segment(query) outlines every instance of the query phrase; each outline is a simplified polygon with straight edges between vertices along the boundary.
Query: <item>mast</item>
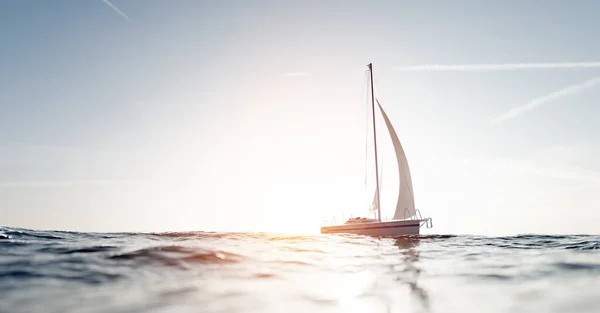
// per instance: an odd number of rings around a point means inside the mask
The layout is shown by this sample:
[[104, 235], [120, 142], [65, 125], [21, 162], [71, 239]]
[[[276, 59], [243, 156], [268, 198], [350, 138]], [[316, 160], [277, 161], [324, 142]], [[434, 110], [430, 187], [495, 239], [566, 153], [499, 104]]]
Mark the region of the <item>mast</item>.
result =
[[376, 136], [375, 113], [374, 88], [373, 81], [373, 76], [372, 63], [369, 63], [368, 66], [370, 73], [371, 88], [372, 108], [372, 112], [373, 116], [372, 118], [373, 124], [374, 146], [374, 157], [375, 161], [376, 179], [376, 186], [377, 190], [376, 194], [377, 198], [377, 209], [378, 213], [377, 214], [379, 222], [381, 222], [380, 199], [380, 190], [379, 181], [378, 166], [377, 145]]

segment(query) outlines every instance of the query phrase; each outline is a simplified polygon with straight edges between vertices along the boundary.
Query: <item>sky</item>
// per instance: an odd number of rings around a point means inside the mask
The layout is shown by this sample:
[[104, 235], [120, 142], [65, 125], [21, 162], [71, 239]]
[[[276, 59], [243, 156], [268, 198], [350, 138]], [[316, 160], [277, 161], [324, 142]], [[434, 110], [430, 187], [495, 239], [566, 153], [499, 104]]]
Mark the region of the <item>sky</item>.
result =
[[[237, 231], [318, 233], [322, 222], [366, 213], [365, 199], [373, 196], [365, 185], [365, 146], [368, 106], [365, 81], [366, 65], [373, 62], [376, 92], [402, 142], [411, 171], [416, 207], [422, 215], [433, 219], [433, 228], [420, 230], [427, 234], [507, 235], [529, 233], [564, 234], [599, 234], [600, 216], [600, 106], [600, 33], [600, 1], [351, 1], [251, 1], [66, 0], [60, 1], [0, 1], [0, 225], [26, 228], [89, 231]], [[393, 160], [383, 152], [382, 209], [395, 206]]]

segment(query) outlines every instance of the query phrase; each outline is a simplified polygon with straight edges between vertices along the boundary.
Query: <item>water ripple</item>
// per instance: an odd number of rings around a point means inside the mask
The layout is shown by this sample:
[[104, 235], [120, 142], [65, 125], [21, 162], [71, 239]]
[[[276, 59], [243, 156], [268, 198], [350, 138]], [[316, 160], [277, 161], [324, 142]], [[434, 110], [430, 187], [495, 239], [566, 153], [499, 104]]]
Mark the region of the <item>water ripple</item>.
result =
[[498, 237], [439, 235], [401, 236], [394, 238], [341, 235], [294, 236], [281, 234], [200, 232], [168, 233], [93, 233], [38, 231], [16, 228], [0, 227], [0, 311], [13, 312], [346, 312], [560, 312], [595, 312], [600, 302], [597, 293], [600, 287], [600, 237], [584, 235], [565, 236], [528, 234]]

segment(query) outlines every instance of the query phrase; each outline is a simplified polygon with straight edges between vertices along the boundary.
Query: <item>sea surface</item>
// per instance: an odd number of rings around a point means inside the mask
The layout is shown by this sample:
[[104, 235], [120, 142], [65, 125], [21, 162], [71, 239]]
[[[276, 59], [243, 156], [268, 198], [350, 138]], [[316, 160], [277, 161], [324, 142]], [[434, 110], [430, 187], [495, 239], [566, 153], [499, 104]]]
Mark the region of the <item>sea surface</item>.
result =
[[34, 230], [0, 227], [0, 313], [32, 312], [283, 312], [576, 312], [600, 312], [600, 236], [580, 235], [574, 236], [526, 235], [506, 237], [459, 236], [444, 235], [380, 238], [352, 235], [291, 236], [259, 233], [225, 233], [203, 232], [171, 233], [90, 233]]

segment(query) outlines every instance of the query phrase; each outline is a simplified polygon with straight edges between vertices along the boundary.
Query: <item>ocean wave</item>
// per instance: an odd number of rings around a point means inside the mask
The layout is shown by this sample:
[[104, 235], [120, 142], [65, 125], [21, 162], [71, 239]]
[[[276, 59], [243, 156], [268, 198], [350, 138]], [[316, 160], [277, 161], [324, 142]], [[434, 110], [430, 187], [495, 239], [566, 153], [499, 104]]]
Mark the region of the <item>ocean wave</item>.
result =
[[127, 252], [115, 254], [107, 257], [114, 260], [127, 260], [136, 261], [142, 263], [151, 263], [158, 262], [167, 265], [171, 265], [180, 266], [181, 262], [194, 263], [233, 263], [240, 262], [243, 258], [239, 255], [227, 252], [205, 250], [197, 248], [178, 246], [156, 246], [145, 248]]
[[[3, 298], [1, 312], [64, 312], [85, 310], [89, 312], [169, 312], [173, 311], [236, 312], [251, 310], [265, 312], [298, 311], [347, 311], [353, 308], [369, 311], [443, 312], [464, 311], [507, 312], [507, 306], [493, 303], [510, 303], [511, 307], [524, 307], [520, 312], [539, 311], [557, 311], [568, 306], [571, 312], [592, 312], [600, 303], [595, 292], [600, 286], [600, 237], [588, 235], [523, 235], [496, 237], [461, 235], [425, 235], [376, 238], [356, 235], [322, 235], [306, 236], [258, 233], [181, 232], [161, 233], [92, 233], [40, 231], [2, 227], [0, 233], [0, 290]], [[524, 295], [536, 293], [537, 303]]]
[[49, 246], [50, 247], [45, 247], [38, 249], [38, 252], [46, 253], [67, 254], [90, 253], [94, 253], [112, 251], [119, 249], [115, 246], [94, 246], [77, 248]]

